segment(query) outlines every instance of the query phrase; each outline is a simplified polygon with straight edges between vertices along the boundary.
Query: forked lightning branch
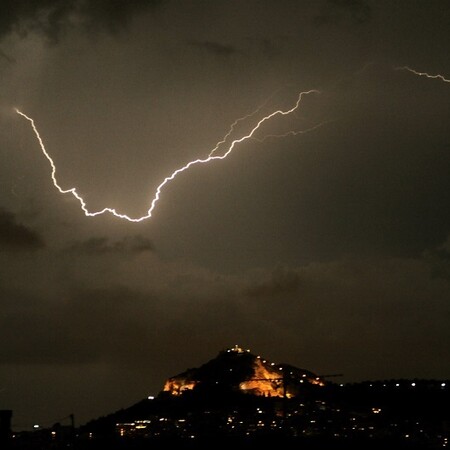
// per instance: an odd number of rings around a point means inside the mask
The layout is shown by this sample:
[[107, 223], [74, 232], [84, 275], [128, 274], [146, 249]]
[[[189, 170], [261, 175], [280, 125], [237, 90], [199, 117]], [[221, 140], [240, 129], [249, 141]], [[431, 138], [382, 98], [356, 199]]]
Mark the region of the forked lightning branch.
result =
[[[257, 137], [256, 134], [268, 122], [272, 119], [278, 116], [287, 116], [291, 114], [299, 108], [303, 97], [310, 94], [319, 94], [318, 90], [307, 90], [309, 91], [300, 92], [295, 103], [290, 109], [284, 110], [278, 109], [265, 116], [254, 124], [248, 133], [241, 136], [241, 137], [231, 140], [231, 138], [237, 124], [242, 121], [247, 120], [256, 115], [260, 108], [250, 114], [236, 120], [232, 125], [222, 140], [218, 141], [215, 147], [211, 150], [206, 158], [201, 158], [192, 160], [175, 170], [169, 175], [158, 185], [150, 202], [150, 206], [146, 213], [140, 217], [131, 217], [125, 214], [119, 212], [114, 208], [106, 207], [98, 211], [90, 211], [85, 201], [75, 187], [65, 189], [61, 187], [56, 177], [56, 165], [47, 150], [33, 119], [18, 109], [15, 109], [16, 113], [23, 117], [30, 122], [33, 131], [37, 139], [42, 152], [47, 159], [51, 167], [51, 177], [54, 185], [61, 194], [70, 194], [77, 199], [85, 215], [91, 217], [97, 216], [108, 213], [118, 218], [133, 222], [140, 222], [151, 218], [154, 212], [156, 206], [160, 199], [164, 187], [174, 180], [179, 174], [186, 171], [195, 165], [211, 163], [217, 161], [227, 158], [236, 147], [239, 144], [251, 139], [261, 142], [266, 139], [271, 138], [278, 138], [290, 136], [294, 136], [314, 130], [323, 125], [325, 121], [305, 130], [291, 130], [281, 134], [267, 134]], [[418, 76], [450, 83], [450, 79], [446, 78], [440, 74], [433, 75], [425, 72], [420, 72], [407, 66], [394, 67], [394, 70], [398, 70], [407, 71]], [[222, 154], [218, 154], [221, 147], [226, 145], [227, 139], [231, 141]]]
[[272, 134], [257, 138], [255, 136], [256, 132], [262, 128], [265, 123], [278, 116], [286, 116], [291, 114], [300, 107], [301, 100], [305, 96], [313, 93], [318, 94], [318, 90], [310, 90], [299, 93], [295, 103], [290, 109], [284, 110], [279, 109], [265, 116], [257, 122], [248, 133], [231, 141], [225, 151], [219, 155], [217, 154], [220, 147], [224, 145], [234, 130], [237, 123], [253, 116], [259, 109], [253, 113], [235, 121], [231, 126], [228, 132], [222, 140], [217, 143], [206, 158], [195, 159], [176, 169], [161, 182], [156, 189], [146, 214], [140, 217], [131, 217], [125, 214], [119, 212], [114, 208], [106, 207], [98, 211], [90, 211], [85, 201], [75, 187], [64, 189], [58, 181], [56, 175], [57, 169], [55, 163], [46, 148], [34, 120], [18, 109], [15, 109], [16, 113], [28, 120], [37, 139], [42, 152], [47, 159], [51, 167], [51, 177], [54, 185], [61, 194], [70, 194], [77, 199], [85, 215], [91, 217], [109, 213], [118, 218], [133, 222], [140, 222], [151, 218], [154, 212], [156, 206], [160, 199], [164, 187], [174, 180], [181, 173], [186, 171], [196, 165], [210, 163], [227, 158], [237, 146], [247, 140], [256, 139], [260, 141], [269, 137], [283, 137], [311, 131], [319, 127], [321, 123], [309, 129], [301, 131], [289, 131], [283, 134]]

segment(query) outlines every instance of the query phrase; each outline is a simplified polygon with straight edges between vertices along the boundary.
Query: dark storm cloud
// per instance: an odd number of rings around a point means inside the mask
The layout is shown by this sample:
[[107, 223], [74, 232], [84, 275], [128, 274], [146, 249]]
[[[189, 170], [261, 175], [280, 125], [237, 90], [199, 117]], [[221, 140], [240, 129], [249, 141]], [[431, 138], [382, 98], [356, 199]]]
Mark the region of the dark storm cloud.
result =
[[433, 278], [441, 278], [450, 281], [450, 237], [444, 244], [434, 249], [426, 250], [424, 253], [424, 257], [430, 265], [431, 270], [431, 274]]
[[[214, 308], [205, 308], [205, 303], [197, 294], [185, 292], [184, 299], [162, 298], [150, 292], [142, 293], [133, 288], [117, 286], [101, 289], [97, 288], [77, 289], [65, 292], [64, 298], [50, 299], [34, 295], [0, 290], [0, 295], [4, 298], [2, 314], [0, 318], [0, 364], [64, 365], [103, 362], [121, 367], [128, 366], [135, 368], [149, 367], [149, 360], [160, 357], [163, 352], [166, 359], [177, 361], [184, 358], [184, 364], [189, 364], [189, 354], [181, 355], [179, 350], [185, 341], [199, 349], [206, 333], [217, 345], [213, 352], [222, 348], [224, 341], [228, 346], [233, 343], [233, 326], [242, 321], [234, 304], [227, 301], [214, 302]], [[219, 319], [222, 327], [216, 327]], [[191, 321], [186, 320], [187, 316], [192, 316]], [[164, 376], [171, 376], [175, 373], [168, 373]]]
[[134, 345], [151, 337], [151, 308], [150, 298], [127, 288], [116, 287], [109, 289], [94, 289], [67, 293], [68, 299], [50, 300], [29, 295], [19, 295], [2, 291], [3, 305], [3, 312], [0, 319], [0, 333], [2, 345], [0, 347], [0, 364], [59, 364], [57, 365], [88, 363], [102, 359], [114, 360], [119, 355], [126, 359], [125, 353]]
[[96, 255], [115, 253], [140, 253], [154, 250], [154, 245], [149, 239], [139, 235], [134, 236], [129, 236], [117, 241], [112, 241], [104, 237], [94, 237], [83, 241], [79, 241], [71, 244], [67, 249], [72, 252]]
[[[442, 371], [448, 370], [448, 365], [438, 361], [447, 353], [446, 347], [449, 337], [448, 322], [448, 298], [450, 291], [450, 283], [446, 280], [433, 277], [429, 263], [425, 258], [413, 259], [392, 259], [374, 260], [349, 259], [327, 264], [311, 264], [292, 271], [292, 278], [296, 273], [301, 281], [299, 288], [275, 298], [271, 290], [260, 290], [257, 297], [247, 296], [249, 310], [253, 309], [270, 334], [280, 340], [301, 342], [303, 358], [307, 358], [309, 367], [326, 371], [341, 370], [350, 378], [389, 377], [393, 370], [400, 376], [425, 376], [440, 366]], [[265, 281], [259, 281], [248, 287], [247, 292], [258, 291]], [[293, 348], [287, 348], [285, 357], [281, 352], [280, 357], [294, 359]], [[270, 286], [273, 273], [260, 273]], [[364, 360], [364, 368], [353, 363]], [[405, 359], [401, 355], [415, 355]]]
[[0, 208], [0, 250], [13, 250], [17, 251], [26, 250], [36, 250], [44, 247], [44, 240], [37, 232], [17, 222], [17, 221], [13, 214], [5, 210]]
[[237, 48], [231, 45], [222, 44], [217, 42], [207, 41], [190, 41], [188, 45], [202, 49], [209, 53], [213, 54], [217, 56], [228, 57], [232, 55], [241, 52]]
[[[100, 361], [142, 368], [148, 366], [148, 358], [164, 352], [166, 359], [170, 355], [178, 362], [180, 371], [195, 362], [192, 354], [179, 354], [180, 343], [187, 342], [206, 358], [223, 348], [238, 343], [265, 353], [272, 352], [276, 358], [315, 369], [320, 367], [324, 370], [345, 369], [350, 378], [375, 374], [388, 377], [395, 367], [396, 373], [409, 371], [411, 377], [421, 370], [423, 374], [444, 364], [437, 356], [443, 351], [448, 338], [447, 320], [450, 285], [446, 280], [432, 278], [427, 260], [387, 259], [376, 261], [350, 259], [328, 264], [313, 264], [295, 269], [260, 272], [260, 279], [240, 292], [231, 290], [226, 295], [218, 290], [206, 296], [201, 293], [201, 288], [189, 288], [176, 297], [151, 291], [139, 292], [134, 287], [114, 286], [103, 288], [72, 288], [51, 298], [1, 289], [3, 313], [0, 318], [0, 362], [4, 364], [20, 363], [65, 365]], [[402, 352], [415, 352], [416, 358], [406, 362], [397, 356]], [[303, 343], [297, 349], [284, 344], [294, 341]], [[370, 361], [364, 355], [369, 347], [371, 351]], [[358, 367], [358, 360], [364, 361], [365, 367]], [[203, 343], [208, 336], [208, 346]]]
[[[324, 91], [321, 101], [326, 95], [328, 112], [335, 121], [325, 124], [318, 133], [305, 135], [297, 146], [301, 149], [301, 158], [290, 167], [284, 170], [283, 190], [291, 193], [290, 220], [298, 224], [297, 228], [289, 227], [290, 233], [278, 232], [277, 243], [284, 242], [287, 249], [298, 249], [298, 255], [329, 260], [345, 255], [387, 255], [404, 257], [419, 256], [427, 249], [437, 248], [447, 238], [450, 228], [450, 212], [448, 207], [450, 180], [447, 175], [450, 169], [450, 154], [448, 150], [448, 132], [442, 119], [448, 116], [450, 93], [448, 84], [420, 77], [404, 71], [396, 71], [376, 65], [367, 65], [365, 70], [334, 92]], [[267, 195], [276, 199], [281, 198], [281, 190], [275, 184]], [[271, 207], [274, 215], [285, 215], [285, 205], [278, 210], [276, 201], [272, 201]], [[358, 114], [355, 105], [363, 108], [364, 113]], [[273, 171], [277, 170], [276, 160], [271, 167]]]
[[102, 29], [115, 34], [125, 28], [133, 16], [161, 3], [161, 0], [135, 0], [131, 1], [111, 0], [67, 0], [63, 1], [55, 0], [25, 0], [21, 1], [11, 0], [4, 0], [0, 7], [0, 39], [13, 32], [26, 36], [30, 32], [36, 31], [43, 33], [52, 41], [57, 41], [67, 28], [71, 25], [79, 24], [91, 31]]
[[327, 0], [327, 3], [323, 6], [320, 14], [315, 17], [315, 23], [319, 25], [335, 24], [348, 18], [355, 24], [361, 24], [370, 21], [371, 17], [371, 8], [365, 0]]

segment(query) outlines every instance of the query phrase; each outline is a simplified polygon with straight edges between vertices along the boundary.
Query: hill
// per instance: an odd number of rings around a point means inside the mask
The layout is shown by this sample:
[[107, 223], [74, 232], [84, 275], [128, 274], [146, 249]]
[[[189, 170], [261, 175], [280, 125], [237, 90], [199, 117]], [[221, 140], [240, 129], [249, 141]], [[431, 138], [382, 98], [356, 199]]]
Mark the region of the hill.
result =
[[[157, 397], [144, 399], [129, 407], [91, 421], [69, 434], [63, 434], [57, 429], [42, 430], [41, 437], [42, 447], [32, 446], [29, 440], [23, 448], [18, 440], [15, 448], [31, 450], [74, 447], [85, 450], [106, 448], [110, 450], [177, 447], [190, 449], [227, 447], [234, 445], [256, 448], [269, 445], [294, 445], [305, 450], [322, 449], [399, 449], [430, 450], [447, 446], [450, 428], [450, 383], [440, 380], [391, 380], [341, 384], [330, 382], [310, 371], [287, 364], [274, 363], [237, 346], [220, 352], [217, 356], [199, 367], [188, 369], [167, 379]], [[60, 442], [55, 438], [61, 435]]]

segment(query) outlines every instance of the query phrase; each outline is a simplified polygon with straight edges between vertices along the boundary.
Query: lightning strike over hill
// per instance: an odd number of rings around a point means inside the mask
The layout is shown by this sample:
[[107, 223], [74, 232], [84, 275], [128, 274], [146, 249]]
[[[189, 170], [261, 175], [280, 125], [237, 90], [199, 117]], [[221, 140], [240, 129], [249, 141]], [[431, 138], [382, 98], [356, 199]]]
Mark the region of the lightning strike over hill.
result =
[[[316, 90], [308, 90], [300, 93], [294, 105], [290, 109], [284, 110], [279, 109], [267, 115], [258, 121], [248, 133], [239, 138], [232, 140], [225, 152], [221, 155], [213, 154], [218, 150], [219, 146], [223, 145], [233, 132], [237, 123], [255, 115], [261, 108], [246, 116], [236, 120], [231, 126], [228, 132], [221, 141], [219, 141], [206, 158], [201, 158], [193, 160], [181, 167], [175, 170], [159, 184], [150, 203], [150, 207], [145, 215], [133, 218], [125, 214], [117, 212], [115, 208], [106, 207], [101, 210], [92, 212], [88, 210], [86, 202], [74, 187], [67, 189], [62, 188], [58, 182], [56, 176], [56, 165], [46, 149], [43, 141], [33, 119], [15, 107], [15, 112], [30, 122], [33, 131], [39, 143], [42, 152], [49, 162], [51, 167], [51, 177], [54, 185], [61, 194], [70, 194], [78, 200], [82, 209], [86, 216], [91, 217], [109, 213], [118, 218], [133, 222], [140, 222], [152, 217], [153, 212], [160, 198], [163, 188], [180, 174], [195, 165], [208, 163], [217, 160], [222, 160], [229, 156], [236, 146], [238, 144], [250, 139], [254, 139], [255, 133], [261, 128], [263, 124], [276, 116], [286, 116], [298, 109], [303, 96], [313, 93], [320, 93]], [[284, 137], [290, 134], [295, 135], [302, 132], [292, 131], [281, 135], [269, 135], [265, 137]], [[311, 131], [320, 125], [304, 131], [304, 132]]]
[[444, 82], [449, 83], [450, 83], [450, 79], [445, 78], [443, 75], [437, 74], [433, 75], [425, 72], [420, 72], [407, 66], [404, 66], [400, 67], [396, 67], [395, 70], [405, 70], [410, 72], [416, 75], [421, 76], [432, 79], [438, 79]]

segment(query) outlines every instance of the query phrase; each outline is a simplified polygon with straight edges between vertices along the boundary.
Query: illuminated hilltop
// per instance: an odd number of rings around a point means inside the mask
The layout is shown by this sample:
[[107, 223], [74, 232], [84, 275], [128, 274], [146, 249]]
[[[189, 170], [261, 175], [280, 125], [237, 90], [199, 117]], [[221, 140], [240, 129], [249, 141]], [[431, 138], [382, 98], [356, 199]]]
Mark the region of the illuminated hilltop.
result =
[[310, 385], [324, 386], [325, 382], [321, 377], [307, 370], [298, 368], [287, 364], [270, 362], [260, 356], [253, 355], [249, 350], [245, 350], [237, 346], [219, 352], [218, 356], [198, 368], [189, 369], [168, 379], [164, 385], [163, 391], [174, 396], [181, 396], [184, 392], [196, 389], [209, 388], [213, 387], [229, 389], [258, 396], [291, 398], [299, 394], [305, 386]]
[[[433, 450], [447, 446], [448, 442], [450, 392], [448, 380], [380, 380], [337, 384], [323, 379], [333, 375], [320, 375], [286, 364], [271, 362], [240, 347], [236, 346], [219, 352], [217, 356], [197, 368], [192, 368], [167, 379], [158, 395], [148, 397], [129, 407], [89, 422], [77, 431], [77, 448], [89, 450], [99, 448], [136, 450], [178, 448], [185, 450], [200, 450], [214, 448], [245, 447], [249, 450], [270, 447], [289, 446], [306, 450], [314, 449], [377, 450]], [[54, 433], [60, 433], [57, 428], [43, 430], [50, 447]], [[33, 450], [26, 445], [20, 450]]]

